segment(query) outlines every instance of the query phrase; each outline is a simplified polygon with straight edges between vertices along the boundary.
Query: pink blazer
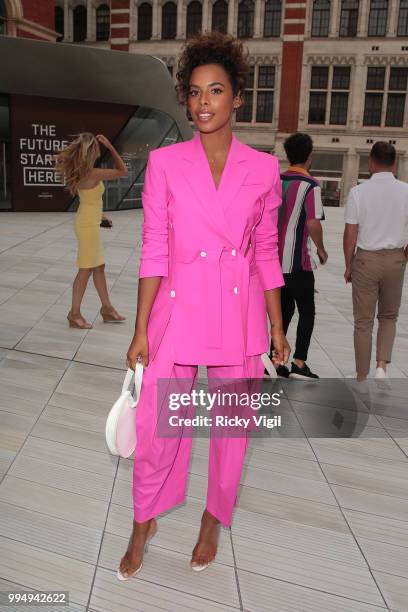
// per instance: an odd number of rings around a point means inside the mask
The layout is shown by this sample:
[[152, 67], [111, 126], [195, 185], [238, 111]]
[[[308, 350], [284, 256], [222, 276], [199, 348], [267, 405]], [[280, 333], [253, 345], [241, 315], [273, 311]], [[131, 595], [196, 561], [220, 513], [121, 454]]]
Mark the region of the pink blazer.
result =
[[215, 186], [199, 133], [190, 140], [155, 150], [150, 153], [146, 171], [142, 200], [144, 212], [143, 241], [139, 277], [162, 276], [160, 287], [151, 311], [148, 327], [149, 354], [152, 361], [168, 324], [174, 350], [173, 362], [182, 364], [233, 365], [242, 364], [244, 355], [260, 354], [268, 350], [268, 333], [264, 291], [284, 285], [278, 254], [277, 216], [281, 198], [280, 167], [276, 157], [257, 151], [233, 138], [218, 190]]

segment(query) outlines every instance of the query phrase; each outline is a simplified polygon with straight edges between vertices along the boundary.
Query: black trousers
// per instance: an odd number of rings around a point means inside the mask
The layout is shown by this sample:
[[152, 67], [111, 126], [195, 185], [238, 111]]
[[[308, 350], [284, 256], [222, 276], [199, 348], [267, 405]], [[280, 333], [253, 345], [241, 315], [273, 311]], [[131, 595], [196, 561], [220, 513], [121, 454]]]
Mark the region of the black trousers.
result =
[[[305, 361], [307, 360], [308, 351], [314, 326], [315, 314], [315, 302], [314, 297], [315, 281], [313, 271], [298, 271], [300, 272], [284, 273], [285, 286], [281, 288], [281, 304], [284, 334], [286, 334], [295, 311], [295, 306], [297, 307], [299, 315], [296, 337], [296, 344], [293, 358]], [[271, 343], [271, 355], [273, 350], [273, 343]]]

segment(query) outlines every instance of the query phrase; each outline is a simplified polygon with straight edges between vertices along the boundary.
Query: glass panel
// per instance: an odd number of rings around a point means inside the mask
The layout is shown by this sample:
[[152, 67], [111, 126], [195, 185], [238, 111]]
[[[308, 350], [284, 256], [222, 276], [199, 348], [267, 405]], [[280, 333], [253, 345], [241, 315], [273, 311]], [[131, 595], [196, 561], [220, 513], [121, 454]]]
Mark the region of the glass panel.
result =
[[407, 87], [408, 68], [403, 67], [399, 68], [393, 66], [390, 71], [389, 88], [391, 90], [406, 91]]
[[191, 37], [201, 30], [202, 24], [202, 7], [201, 3], [196, 0], [194, 0], [187, 6], [187, 37]]
[[77, 6], [73, 12], [73, 18], [74, 26], [73, 36], [74, 42], [80, 42], [85, 41], [87, 33], [87, 12], [85, 6]]
[[[55, 30], [61, 35], [57, 37], [57, 42], [59, 42], [63, 40], [64, 36], [64, 11], [62, 7], [56, 5], [55, 10]], [[1, 30], [0, 33], [1, 35]]]
[[333, 70], [333, 74], [332, 87], [334, 89], [349, 89], [350, 85], [350, 66], [335, 66]]
[[138, 40], [150, 40], [152, 35], [152, 7], [149, 3], [145, 2], [139, 6], [138, 11], [138, 29], [137, 36]]
[[10, 130], [9, 97], [0, 95], [0, 210], [11, 210], [11, 155]]
[[313, 66], [311, 74], [311, 89], [328, 89], [328, 82], [329, 66]]
[[273, 91], [258, 91], [257, 96], [257, 101], [256, 122], [260, 122], [267, 123], [272, 121], [273, 109]]
[[369, 20], [368, 31], [368, 36], [385, 36], [387, 28], [388, 6], [388, 0], [371, 0]]
[[254, 23], [254, 2], [251, 0], [241, 0], [238, 7], [238, 21], [237, 36], [240, 38], [248, 38], [253, 37]]
[[275, 72], [275, 66], [259, 66], [258, 71], [258, 88], [274, 88]]
[[347, 122], [348, 96], [348, 93], [343, 93], [333, 92], [331, 98], [330, 120], [330, 124], [345, 125]]
[[364, 112], [363, 125], [368, 126], [380, 126], [381, 122], [381, 117], [383, 94], [381, 93], [367, 93], [365, 100], [365, 107]]
[[102, 3], [96, 10], [96, 39], [99, 41], [105, 41], [109, 40], [110, 36], [110, 10], [108, 5]]
[[166, 2], [162, 9], [162, 39], [168, 40], [176, 38], [177, 28], [177, 5], [173, 2]]
[[324, 92], [311, 92], [310, 95], [309, 113], [308, 122], [312, 124], [325, 124], [326, 104], [326, 98], [327, 94]]
[[330, 12], [330, 0], [315, 0], [313, 6], [312, 24], [312, 28], [311, 33], [312, 37], [328, 37], [329, 32]]
[[279, 37], [281, 33], [282, 9], [282, 2], [279, 0], [269, 0], [265, 3], [264, 26], [264, 37]]
[[367, 90], [384, 90], [385, 78], [385, 67], [368, 67], [367, 78]]
[[398, 21], [397, 36], [408, 36], [408, 0], [401, 0]]
[[341, 7], [340, 26], [339, 33], [340, 37], [355, 37], [357, 34], [359, 3], [358, 0], [343, 0]]
[[253, 104], [253, 91], [244, 91], [244, 105], [238, 108], [236, 112], [236, 122], [252, 122]]
[[389, 94], [388, 97], [387, 109], [385, 126], [403, 127], [404, 119], [404, 113], [406, 94]]
[[227, 33], [228, 11], [228, 7], [227, 3], [223, 0], [218, 0], [213, 4], [212, 19], [212, 29], [217, 30], [224, 33]]

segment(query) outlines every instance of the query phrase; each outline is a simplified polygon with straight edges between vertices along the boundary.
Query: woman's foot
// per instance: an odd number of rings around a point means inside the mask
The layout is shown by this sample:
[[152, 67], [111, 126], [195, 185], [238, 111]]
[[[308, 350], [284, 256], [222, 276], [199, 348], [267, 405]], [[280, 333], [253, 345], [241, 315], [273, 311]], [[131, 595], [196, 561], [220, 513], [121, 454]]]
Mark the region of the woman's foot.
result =
[[69, 323], [69, 327], [71, 328], [86, 329], [90, 329], [92, 328], [92, 324], [88, 323], [80, 313], [72, 313], [72, 311], [70, 311], [67, 316], [67, 319]]
[[103, 322], [108, 323], [115, 323], [122, 322], [126, 320], [126, 318], [118, 313], [114, 308], [115, 307], [112, 306], [108, 307], [101, 307], [100, 312], [101, 315], [103, 319]]
[[121, 560], [117, 576], [119, 580], [127, 580], [141, 570], [143, 562], [143, 558], [144, 552], [147, 552], [148, 546], [151, 539], [155, 534], [157, 530], [157, 523], [155, 518], [142, 523], [133, 522], [133, 531], [129, 543], [127, 551]]
[[197, 543], [193, 551], [190, 566], [195, 571], [201, 571], [207, 568], [215, 558], [217, 551], [220, 528], [220, 521], [207, 510], [205, 510], [202, 517], [200, 531]]

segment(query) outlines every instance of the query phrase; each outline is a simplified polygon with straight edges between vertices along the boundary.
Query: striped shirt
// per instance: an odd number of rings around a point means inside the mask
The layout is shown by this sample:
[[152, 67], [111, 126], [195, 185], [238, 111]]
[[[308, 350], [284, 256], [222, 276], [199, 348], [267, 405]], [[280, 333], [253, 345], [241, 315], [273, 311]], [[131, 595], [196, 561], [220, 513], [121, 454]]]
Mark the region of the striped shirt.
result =
[[314, 219], [324, 220], [324, 213], [319, 182], [315, 179], [301, 167], [292, 166], [281, 175], [282, 187], [282, 203], [279, 213], [279, 255], [283, 273], [290, 273], [300, 271], [312, 271], [316, 266], [311, 253], [311, 241], [307, 227], [307, 221]]

